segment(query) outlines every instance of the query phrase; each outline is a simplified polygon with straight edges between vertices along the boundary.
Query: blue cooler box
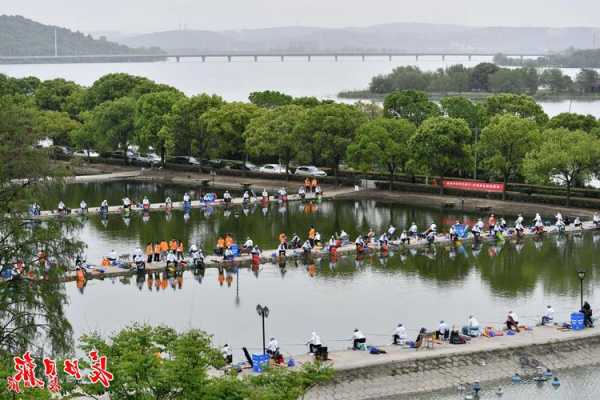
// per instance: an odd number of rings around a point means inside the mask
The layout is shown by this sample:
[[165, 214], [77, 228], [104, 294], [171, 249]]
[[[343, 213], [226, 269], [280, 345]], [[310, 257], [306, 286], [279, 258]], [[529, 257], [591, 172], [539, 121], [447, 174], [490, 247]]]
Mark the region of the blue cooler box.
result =
[[268, 364], [270, 359], [270, 355], [266, 354], [261, 354], [253, 353], [251, 357], [253, 364], [253, 371], [258, 373], [262, 372], [264, 366]]
[[584, 314], [580, 312], [573, 312], [575, 313], [571, 313], [571, 329], [574, 330], [583, 330], [584, 328]]

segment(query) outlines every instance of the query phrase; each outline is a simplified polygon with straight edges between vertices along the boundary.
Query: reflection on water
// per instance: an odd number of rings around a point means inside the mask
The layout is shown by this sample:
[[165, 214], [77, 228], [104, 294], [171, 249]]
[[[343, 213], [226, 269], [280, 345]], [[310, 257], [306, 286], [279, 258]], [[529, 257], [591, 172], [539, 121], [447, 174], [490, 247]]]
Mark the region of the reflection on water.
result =
[[[357, 260], [354, 256], [313, 260], [290, 260], [286, 264], [268, 263], [250, 269], [233, 265], [228, 268], [156, 274], [90, 281], [85, 284], [67, 283], [66, 288], [70, 303], [66, 311], [76, 335], [92, 330], [109, 333], [135, 321], [166, 324], [181, 329], [195, 327], [214, 334], [217, 344], [229, 343], [236, 347], [260, 347], [259, 324], [255, 310], [256, 304], [267, 304], [272, 311], [267, 322], [268, 334], [278, 338], [285, 352], [296, 354], [305, 350], [303, 345], [312, 331], [317, 331], [331, 349], [347, 348], [352, 330], [359, 326], [372, 344], [389, 344], [392, 328], [401, 321], [413, 335], [422, 326], [434, 326], [441, 319], [461, 326], [470, 312], [476, 314], [481, 322], [501, 324], [508, 310], [515, 310], [524, 322], [535, 323], [548, 303], [552, 305], [560, 319], [564, 319], [579, 303], [579, 281], [576, 274], [577, 268], [585, 268], [584, 294], [594, 307], [600, 303], [593, 286], [598, 283], [596, 254], [600, 241], [598, 233], [588, 232], [584, 234], [479, 244], [437, 245], [428, 248], [391, 251], [386, 257], [377, 251]], [[196, 209], [186, 218], [181, 211], [151, 213], [145, 216], [135, 213], [126, 219], [119, 215], [111, 215], [105, 220], [90, 214], [78, 236], [88, 244], [88, 260], [97, 262], [111, 249], [127, 254], [151, 241], [173, 238], [183, 240], [185, 244], [199, 243], [209, 254], [219, 235], [230, 233], [241, 242], [248, 236], [265, 249], [274, 249], [280, 232], [306, 237], [309, 226], [314, 224], [325, 240], [343, 229], [353, 238], [371, 228], [380, 233], [391, 224], [401, 228], [415, 221], [422, 230], [434, 220], [443, 231], [457, 220], [470, 220], [478, 216], [456, 210], [413, 207], [369, 201], [336, 201], [310, 204], [290, 203], [285, 208], [273, 203], [267, 206]], [[142, 186], [130, 185], [129, 190], [158, 197], [167, 192], [182, 193], [188, 188], [154, 183]], [[63, 193], [66, 201], [79, 202], [77, 185]], [[91, 189], [86, 195], [91, 199], [95, 192]]]
[[[509, 378], [503, 381], [486, 384], [483, 384], [479, 399], [483, 400], [490, 399], [527, 400], [533, 399], [556, 400], [597, 400], [600, 389], [600, 368], [597, 366], [589, 366], [591, 367], [579, 368], [570, 370], [560, 371], [557, 374], [560, 380], [560, 386], [554, 387], [548, 382], [541, 384], [532, 382], [528, 383], [512, 384]], [[420, 400], [461, 400], [465, 399], [466, 392], [459, 392], [455, 389], [437, 393], [411, 396], [411, 399]], [[503, 396], [499, 397], [496, 393], [498, 386], [502, 388]], [[398, 399], [406, 399], [406, 397], [402, 397]]]

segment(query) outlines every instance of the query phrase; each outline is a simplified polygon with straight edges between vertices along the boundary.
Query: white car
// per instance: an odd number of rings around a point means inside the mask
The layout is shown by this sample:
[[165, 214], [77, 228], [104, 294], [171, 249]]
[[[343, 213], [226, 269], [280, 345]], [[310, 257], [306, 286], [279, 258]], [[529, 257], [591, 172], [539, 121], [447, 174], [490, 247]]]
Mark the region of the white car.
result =
[[77, 157], [92, 158], [97, 158], [101, 155], [99, 153], [93, 150], [89, 149], [85, 150], [79, 150], [74, 152], [73, 155], [73, 156]]
[[260, 166], [259, 172], [271, 174], [285, 174], [286, 170], [284, 166], [279, 165], [275, 164], [266, 164], [261, 167]]
[[327, 173], [320, 169], [314, 166], [298, 166], [295, 171], [295, 175], [303, 176], [307, 176], [322, 177], [327, 176]]

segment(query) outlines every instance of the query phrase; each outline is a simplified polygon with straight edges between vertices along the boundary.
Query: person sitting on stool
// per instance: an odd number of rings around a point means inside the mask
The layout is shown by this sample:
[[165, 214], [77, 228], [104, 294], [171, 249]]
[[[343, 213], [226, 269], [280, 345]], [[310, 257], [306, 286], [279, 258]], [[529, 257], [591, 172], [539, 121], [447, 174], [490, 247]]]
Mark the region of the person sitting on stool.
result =
[[407, 336], [406, 330], [403, 324], [399, 323], [395, 329], [393, 335], [393, 344], [396, 345], [403, 345], [408, 337]]
[[366, 338], [364, 334], [358, 329], [355, 329], [352, 337], [353, 343], [353, 350], [359, 350], [361, 349], [360, 344], [365, 344], [366, 342]]
[[322, 347], [322, 343], [320, 338], [317, 334], [316, 332], [312, 332], [311, 337], [307, 342], [306, 344], [309, 345], [309, 352], [312, 353], [318, 353], [318, 352]]

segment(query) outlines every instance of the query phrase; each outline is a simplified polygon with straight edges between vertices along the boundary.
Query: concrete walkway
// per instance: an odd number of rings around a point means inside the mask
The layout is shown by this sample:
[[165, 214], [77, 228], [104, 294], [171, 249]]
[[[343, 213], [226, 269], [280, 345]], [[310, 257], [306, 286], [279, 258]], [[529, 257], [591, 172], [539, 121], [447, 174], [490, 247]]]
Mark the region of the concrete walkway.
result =
[[[389, 399], [408, 398], [412, 395], [451, 388], [479, 381], [484, 388], [491, 389], [491, 382], [500, 380], [507, 384], [514, 373], [531, 377], [537, 372], [535, 365], [556, 370], [600, 363], [600, 332], [596, 329], [586, 329], [582, 331], [562, 331], [554, 327], [537, 327], [532, 330], [509, 336], [475, 338], [465, 345], [436, 344], [433, 349], [409, 349], [396, 346], [382, 347], [388, 354], [372, 355], [364, 351], [344, 351], [329, 353], [330, 363], [337, 371], [334, 382], [313, 388], [305, 395], [304, 399], [346, 400]], [[310, 356], [297, 357], [300, 363], [310, 361]]]

